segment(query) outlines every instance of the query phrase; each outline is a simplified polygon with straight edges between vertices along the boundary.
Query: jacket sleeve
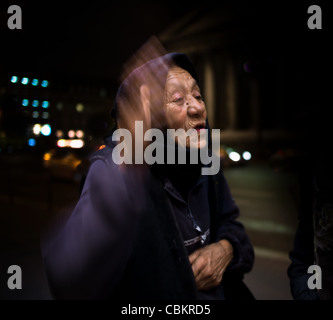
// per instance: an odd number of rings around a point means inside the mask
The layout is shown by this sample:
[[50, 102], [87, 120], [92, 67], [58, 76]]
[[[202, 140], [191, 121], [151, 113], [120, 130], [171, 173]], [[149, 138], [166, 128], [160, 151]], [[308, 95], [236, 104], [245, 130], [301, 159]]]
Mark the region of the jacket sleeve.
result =
[[215, 227], [216, 240], [226, 239], [233, 245], [234, 257], [227, 269], [227, 271], [233, 271], [242, 274], [248, 272], [252, 269], [254, 261], [254, 252], [252, 244], [242, 223], [236, 219], [239, 217], [239, 209], [232, 196], [226, 180], [222, 173], [220, 173], [214, 177], [215, 197], [216, 206]]
[[295, 301], [296, 300], [315, 300], [319, 298], [318, 292], [314, 290], [309, 289], [307, 284], [308, 280], [312, 274], [308, 274], [307, 271], [309, 266], [315, 263], [314, 251], [313, 232], [313, 228], [311, 216], [310, 215], [309, 219], [304, 218], [300, 219], [295, 236], [293, 249], [290, 251], [289, 256], [291, 262], [287, 270], [287, 273], [290, 281], [290, 285], [291, 293]]
[[130, 254], [138, 215], [134, 208], [143, 207], [137, 202], [144, 198], [139, 195], [140, 189], [136, 187], [136, 179], [129, 179], [130, 172], [122, 173], [114, 163], [111, 164], [101, 160], [97, 160], [91, 165], [79, 200], [76, 205], [74, 210], [63, 223], [59, 223], [42, 239], [42, 256], [51, 292], [56, 299], [95, 299], [108, 297], [112, 295], [124, 271], [125, 266]]

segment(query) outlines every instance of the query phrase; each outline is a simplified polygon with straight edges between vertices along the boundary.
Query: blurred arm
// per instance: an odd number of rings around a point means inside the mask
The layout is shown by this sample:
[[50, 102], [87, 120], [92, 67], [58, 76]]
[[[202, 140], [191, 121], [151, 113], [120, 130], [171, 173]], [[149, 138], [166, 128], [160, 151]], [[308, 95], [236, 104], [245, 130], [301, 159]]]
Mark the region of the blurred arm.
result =
[[137, 201], [141, 199], [134, 179], [128, 184], [129, 172], [121, 172], [116, 165], [97, 160], [91, 166], [80, 198], [74, 210], [66, 222], [52, 232], [42, 244], [44, 262], [51, 290], [55, 298], [66, 299], [80, 299], [101, 298], [111, 295], [121, 277], [132, 247], [132, 242], [138, 215], [133, 209]]

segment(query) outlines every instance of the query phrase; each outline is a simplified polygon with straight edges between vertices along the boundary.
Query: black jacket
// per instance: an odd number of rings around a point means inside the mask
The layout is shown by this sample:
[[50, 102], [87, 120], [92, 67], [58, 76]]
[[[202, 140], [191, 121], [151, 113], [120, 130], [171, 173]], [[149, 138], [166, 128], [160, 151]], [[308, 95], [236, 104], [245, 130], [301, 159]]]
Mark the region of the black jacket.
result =
[[[124, 173], [112, 160], [112, 147], [108, 146], [92, 156], [92, 161], [80, 199], [69, 219], [43, 241], [43, 257], [50, 288], [55, 298], [66, 299], [197, 299], [198, 295], [192, 271], [179, 227], [161, 180], [153, 174], [149, 168], [127, 168]], [[236, 221], [239, 211], [231, 196], [226, 182], [222, 174], [209, 177], [211, 217], [211, 242], [224, 238], [230, 241], [234, 249], [234, 259], [224, 275], [223, 280], [226, 299], [231, 298], [244, 299], [253, 297], [242, 281], [243, 274], [252, 268], [254, 257], [252, 245], [241, 223]]]

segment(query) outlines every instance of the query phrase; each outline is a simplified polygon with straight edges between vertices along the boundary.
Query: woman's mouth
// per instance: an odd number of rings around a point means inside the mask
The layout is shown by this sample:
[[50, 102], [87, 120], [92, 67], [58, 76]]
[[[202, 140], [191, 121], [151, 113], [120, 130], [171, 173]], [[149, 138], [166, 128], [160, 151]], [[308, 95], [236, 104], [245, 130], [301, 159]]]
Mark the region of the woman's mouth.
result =
[[205, 124], [199, 124], [195, 126], [194, 129], [198, 132], [200, 132], [200, 130], [204, 130], [205, 128]]

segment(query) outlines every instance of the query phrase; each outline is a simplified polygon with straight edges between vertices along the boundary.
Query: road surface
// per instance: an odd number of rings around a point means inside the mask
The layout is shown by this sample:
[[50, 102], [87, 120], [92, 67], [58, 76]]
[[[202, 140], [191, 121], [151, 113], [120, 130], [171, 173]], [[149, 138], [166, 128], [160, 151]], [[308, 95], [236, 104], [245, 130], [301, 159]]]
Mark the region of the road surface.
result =
[[[78, 184], [66, 181], [52, 181], [40, 168], [39, 164], [31, 162], [18, 158], [7, 167], [2, 164], [0, 175], [0, 204], [1, 208], [0, 227], [0, 299], [12, 299], [47, 300], [52, 299], [47, 283], [40, 256], [40, 235], [53, 216], [61, 211], [66, 212], [72, 209], [78, 197]], [[253, 270], [245, 276], [245, 281], [258, 300], [291, 300], [287, 270], [289, 264], [288, 253], [291, 249], [297, 222], [297, 209], [299, 201], [298, 190], [298, 182], [294, 173], [290, 172], [276, 172], [266, 164], [226, 168], [224, 172], [234, 197], [241, 210], [240, 219], [244, 224], [254, 245], [256, 257]], [[22, 290], [10, 290], [7, 285], [7, 281], [10, 276], [7, 272], [10, 265], [19, 265], [22, 269]]]

